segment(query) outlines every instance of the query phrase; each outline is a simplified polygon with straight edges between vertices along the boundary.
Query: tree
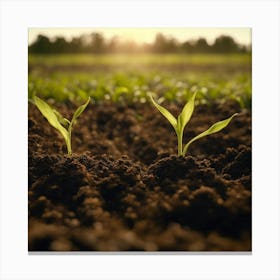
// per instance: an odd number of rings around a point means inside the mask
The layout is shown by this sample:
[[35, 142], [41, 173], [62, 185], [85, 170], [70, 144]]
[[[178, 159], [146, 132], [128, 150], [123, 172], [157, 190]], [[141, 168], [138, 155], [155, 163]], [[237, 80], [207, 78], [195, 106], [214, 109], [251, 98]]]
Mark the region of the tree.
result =
[[76, 37], [72, 38], [72, 39], [69, 44], [69, 52], [71, 53], [75, 53], [84, 52], [84, 48], [83, 41], [81, 37]]
[[30, 45], [29, 50], [32, 53], [49, 53], [50, 51], [51, 43], [48, 37], [47, 37], [43, 35], [38, 35], [37, 38], [34, 43]]
[[56, 37], [55, 40], [52, 45], [52, 52], [55, 53], [65, 53], [69, 52], [70, 48], [70, 44], [63, 38], [65, 37]]
[[215, 52], [226, 53], [237, 52], [239, 51], [239, 47], [232, 37], [223, 35], [217, 38], [216, 39], [212, 47], [213, 51]]
[[173, 38], [168, 38], [163, 35], [164, 34], [158, 33], [155, 38], [154, 45], [153, 43], [153, 48], [154, 52], [165, 53], [169, 53], [176, 52], [178, 49], [176, 40]]
[[106, 48], [105, 45], [105, 41], [103, 35], [99, 33], [93, 33], [91, 34], [91, 38], [90, 49], [95, 53], [101, 53], [105, 52]]
[[209, 45], [208, 44], [205, 38], [199, 38], [196, 42], [194, 46], [195, 51], [201, 53], [206, 53], [210, 51]]

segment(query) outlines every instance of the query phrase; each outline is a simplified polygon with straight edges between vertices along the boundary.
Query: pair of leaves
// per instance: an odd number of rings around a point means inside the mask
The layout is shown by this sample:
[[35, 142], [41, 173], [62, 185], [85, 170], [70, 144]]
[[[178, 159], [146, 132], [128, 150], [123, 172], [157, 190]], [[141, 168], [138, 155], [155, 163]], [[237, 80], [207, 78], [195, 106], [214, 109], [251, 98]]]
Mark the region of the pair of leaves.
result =
[[186, 125], [189, 121], [192, 115], [194, 108], [194, 103], [196, 95], [196, 93], [195, 92], [189, 101], [184, 107], [177, 119], [166, 109], [154, 101], [154, 100], [151, 93], [149, 93], [149, 96], [152, 102], [156, 108], [160, 111], [163, 116], [167, 118], [167, 119], [173, 127], [177, 135], [182, 131], [183, 131]]
[[[187, 102], [182, 111], [179, 115], [177, 119], [166, 109], [157, 103], [155, 101], [153, 98], [151, 93], [150, 92], [149, 96], [153, 104], [160, 112], [170, 123], [173, 127], [177, 135], [177, 137], [183, 136], [183, 132], [186, 125], [189, 121], [193, 113], [195, 105], [195, 101], [196, 93], [194, 93], [188, 102]], [[187, 151], [190, 144], [199, 139], [208, 135], [218, 132], [224, 128], [229, 124], [233, 117], [237, 115], [237, 113], [236, 113], [231, 116], [231, 117], [213, 124], [210, 128], [198, 135], [192, 139], [185, 145], [183, 150], [180, 155], [185, 155]]]
[[43, 100], [36, 96], [34, 96], [34, 102], [36, 106], [42, 114], [48, 121], [50, 125], [57, 129], [60, 132], [64, 139], [66, 143], [68, 154], [70, 155], [72, 154], [71, 141], [71, 134], [73, 125], [76, 120], [82, 113], [86, 108], [90, 101], [90, 96], [87, 101], [87, 102], [79, 107], [78, 107], [73, 116], [71, 121], [70, 121], [62, 116], [58, 111], [53, 108]]

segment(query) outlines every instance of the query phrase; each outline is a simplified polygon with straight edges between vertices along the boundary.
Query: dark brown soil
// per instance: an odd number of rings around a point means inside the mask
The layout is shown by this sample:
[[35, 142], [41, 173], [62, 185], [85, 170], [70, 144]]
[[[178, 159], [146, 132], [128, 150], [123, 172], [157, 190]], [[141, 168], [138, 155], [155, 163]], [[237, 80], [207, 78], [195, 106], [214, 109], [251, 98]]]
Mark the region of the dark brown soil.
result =
[[[63, 140], [57, 132], [48, 123], [34, 106], [30, 103], [28, 124], [29, 128], [29, 184], [29, 251], [251, 251], [251, 114], [245, 111], [239, 114], [224, 131], [204, 138], [192, 144], [186, 157], [176, 157], [177, 142], [176, 136], [169, 123], [149, 104], [123, 106], [115, 104], [90, 105], [81, 116], [73, 130], [73, 157], [67, 157]], [[202, 105], [196, 107], [194, 115], [185, 131], [185, 141], [205, 130], [213, 123], [241, 111], [238, 105], [229, 101], [227, 105], [215, 104], [210, 106]], [[70, 117], [76, 107], [71, 104], [64, 104], [58, 109], [66, 116]], [[180, 107], [173, 105], [168, 108], [175, 114], [179, 113]]]

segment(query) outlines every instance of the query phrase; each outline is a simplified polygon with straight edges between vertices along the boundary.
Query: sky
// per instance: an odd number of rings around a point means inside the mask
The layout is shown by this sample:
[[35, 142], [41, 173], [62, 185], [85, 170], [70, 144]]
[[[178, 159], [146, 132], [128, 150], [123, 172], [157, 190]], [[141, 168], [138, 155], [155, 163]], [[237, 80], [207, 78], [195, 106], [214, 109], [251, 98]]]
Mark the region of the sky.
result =
[[248, 45], [251, 44], [251, 28], [29, 28], [29, 45], [35, 41], [38, 34], [44, 35], [53, 38], [57, 36], [62, 36], [69, 40], [73, 37], [82, 35], [83, 34], [89, 34], [93, 32], [97, 32], [102, 33], [105, 38], [109, 39], [114, 36], [118, 36], [120, 40], [132, 40], [138, 43], [149, 43], [153, 42], [156, 34], [160, 32], [167, 36], [171, 36], [175, 38], [180, 42], [181, 42], [193, 39], [197, 39], [200, 37], [204, 37], [210, 45], [214, 42], [215, 38], [221, 35], [229, 35], [233, 37], [237, 43]]

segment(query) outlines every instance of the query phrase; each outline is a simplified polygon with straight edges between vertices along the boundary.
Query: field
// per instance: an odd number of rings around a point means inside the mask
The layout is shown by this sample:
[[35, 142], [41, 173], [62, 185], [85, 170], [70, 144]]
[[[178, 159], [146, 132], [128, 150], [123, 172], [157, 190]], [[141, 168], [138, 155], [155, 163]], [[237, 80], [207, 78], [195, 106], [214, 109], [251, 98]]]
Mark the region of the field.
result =
[[[29, 156], [28, 202], [29, 212], [29, 251], [251, 251], [251, 103], [252, 97], [251, 74], [251, 58], [250, 54], [230, 55], [150, 55], [145, 54], [115, 55], [67, 55], [29, 56], [29, 79], [28, 86], [29, 108], [28, 122], [29, 132], [28, 152]], [[177, 138], [174, 129], [150, 101], [147, 93], [153, 93], [156, 101], [169, 110], [174, 116], [178, 116], [186, 103], [196, 93], [194, 113], [184, 132], [184, 144], [215, 123], [238, 113], [224, 130], [198, 140], [191, 145], [186, 156], [177, 156]], [[50, 125], [34, 104], [34, 96], [40, 97], [67, 118], [71, 118], [77, 107], [86, 102], [87, 98], [91, 97], [90, 103], [75, 123], [72, 134], [72, 155], [68, 155], [64, 140], [56, 129]]]

